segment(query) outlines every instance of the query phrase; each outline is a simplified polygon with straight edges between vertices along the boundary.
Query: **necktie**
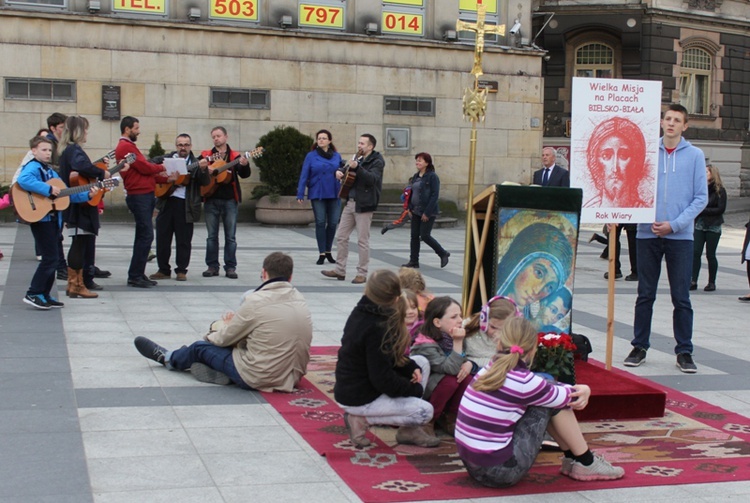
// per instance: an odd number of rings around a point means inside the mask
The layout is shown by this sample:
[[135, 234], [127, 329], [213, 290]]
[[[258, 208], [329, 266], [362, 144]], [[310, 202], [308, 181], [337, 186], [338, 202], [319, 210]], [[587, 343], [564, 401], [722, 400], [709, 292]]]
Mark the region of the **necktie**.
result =
[[543, 175], [542, 184], [543, 186], [547, 186], [548, 185], [549, 173], [549, 168], [545, 168], [544, 171]]

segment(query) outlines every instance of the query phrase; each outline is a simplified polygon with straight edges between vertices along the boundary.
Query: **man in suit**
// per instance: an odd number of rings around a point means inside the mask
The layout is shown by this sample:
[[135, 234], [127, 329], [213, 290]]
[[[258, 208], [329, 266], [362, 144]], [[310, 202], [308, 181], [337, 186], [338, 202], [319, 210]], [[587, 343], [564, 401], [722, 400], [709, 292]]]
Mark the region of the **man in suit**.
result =
[[570, 187], [570, 179], [568, 171], [555, 163], [556, 157], [556, 150], [550, 146], [543, 149], [542, 158], [543, 168], [534, 172], [533, 177], [533, 184], [545, 186]]

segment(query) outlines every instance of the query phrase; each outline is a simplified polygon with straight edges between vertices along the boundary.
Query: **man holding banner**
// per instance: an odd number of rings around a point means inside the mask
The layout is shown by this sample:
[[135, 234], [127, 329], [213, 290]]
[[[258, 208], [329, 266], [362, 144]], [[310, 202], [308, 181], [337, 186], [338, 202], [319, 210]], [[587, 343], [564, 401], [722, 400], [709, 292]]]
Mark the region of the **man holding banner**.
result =
[[693, 312], [689, 295], [691, 275], [691, 252], [693, 245], [693, 221], [707, 204], [707, 185], [704, 153], [681, 136], [688, 126], [688, 112], [682, 105], [669, 105], [661, 121], [663, 134], [659, 147], [656, 199], [656, 213], [655, 222], [648, 224], [639, 223], [637, 235], [638, 293], [635, 307], [633, 349], [624, 362], [624, 366], [637, 367], [643, 363], [650, 345], [651, 322], [661, 268], [662, 258], [666, 261], [669, 284], [673, 307], [673, 327], [675, 342], [676, 366], [684, 373], [697, 373], [697, 368], [692, 357]]

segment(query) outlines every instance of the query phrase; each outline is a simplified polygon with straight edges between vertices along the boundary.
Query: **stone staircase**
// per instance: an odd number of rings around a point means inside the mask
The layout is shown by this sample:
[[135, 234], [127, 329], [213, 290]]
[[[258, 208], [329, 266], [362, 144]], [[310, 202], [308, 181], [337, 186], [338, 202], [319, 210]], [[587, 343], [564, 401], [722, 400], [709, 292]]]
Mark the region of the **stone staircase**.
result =
[[[385, 224], [390, 223], [399, 218], [403, 210], [403, 203], [380, 203], [378, 206], [378, 210], [374, 213], [372, 225], [374, 227], [383, 227]], [[446, 217], [438, 216], [435, 222], [434, 228], [452, 228], [457, 226], [458, 220], [452, 217]], [[408, 228], [408, 224], [404, 227]]]

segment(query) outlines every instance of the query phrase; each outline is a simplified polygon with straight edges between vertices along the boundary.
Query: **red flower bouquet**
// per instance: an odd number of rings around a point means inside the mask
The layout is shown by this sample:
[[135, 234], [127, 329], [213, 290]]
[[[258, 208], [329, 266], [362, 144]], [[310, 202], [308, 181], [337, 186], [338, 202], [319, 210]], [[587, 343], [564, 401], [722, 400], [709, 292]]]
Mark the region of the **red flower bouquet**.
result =
[[538, 345], [537, 352], [531, 367], [532, 371], [551, 375], [559, 381], [572, 385], [575, 384], [574, 353], [576, 346], [569, 335], [564, 333], [557, 334], [553, 333], [538, 333]]

